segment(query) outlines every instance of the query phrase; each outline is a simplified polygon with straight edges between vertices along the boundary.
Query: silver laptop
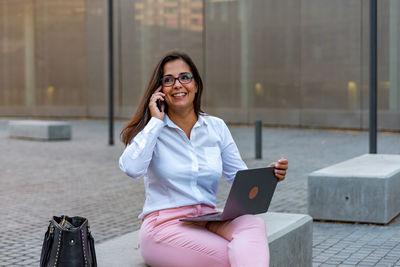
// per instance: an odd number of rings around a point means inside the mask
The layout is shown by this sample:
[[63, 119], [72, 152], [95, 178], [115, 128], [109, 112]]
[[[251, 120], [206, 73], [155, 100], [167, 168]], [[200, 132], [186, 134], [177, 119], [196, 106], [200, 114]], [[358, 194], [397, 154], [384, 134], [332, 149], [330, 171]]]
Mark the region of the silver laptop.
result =
[[233, 219], [242, 215], [249, 214], [257, 214], [266, 212], [268, 209], [274, 193], [278, 180], [274, 174], [274, 167], [268, 167], [264, 168], [252, 169], [238, 171], [235, 178], [228, 197], [223, 212], [216, 212], [196, 217], [179, 219], [181, 221], [223, 221]]

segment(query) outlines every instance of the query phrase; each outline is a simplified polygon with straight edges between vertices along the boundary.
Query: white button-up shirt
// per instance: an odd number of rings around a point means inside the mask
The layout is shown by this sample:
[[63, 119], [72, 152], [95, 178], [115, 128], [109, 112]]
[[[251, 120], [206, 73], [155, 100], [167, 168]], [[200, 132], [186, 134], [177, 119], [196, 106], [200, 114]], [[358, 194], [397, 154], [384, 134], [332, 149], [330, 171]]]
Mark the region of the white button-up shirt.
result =
[[200, 115], [190, 134], [189, 140], [184, 131], [174, 124], [166, 114], [163, 121], [153, 117], [141, 132], [137, 134], [126, 148], [119, 160], [120, 169], [128, 175], [134, 178], [144, 177], [144, 181], [146, 192], [146, 198], [143, 211], [138, 218], [142, 218], [147, 214], [157, 210], [197, 204], [216, 205], [216, 194], [222, 173], [228, 182], [232, 183], [237, 171], [248, 168], [241, 158], [237, 147], [224, 121], [216, 117], [205, 115]]

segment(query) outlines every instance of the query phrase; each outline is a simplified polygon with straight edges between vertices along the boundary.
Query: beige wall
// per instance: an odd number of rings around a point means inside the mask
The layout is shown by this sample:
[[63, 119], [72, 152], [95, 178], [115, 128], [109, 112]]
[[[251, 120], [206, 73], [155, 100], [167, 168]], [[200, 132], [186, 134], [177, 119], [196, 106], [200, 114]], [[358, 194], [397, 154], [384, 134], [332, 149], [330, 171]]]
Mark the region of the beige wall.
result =
[[[142, 95], [153, 67], [161, 56], [169, 50], [177, 49], [188, 52], [197, 64], [205, 83], [204, 102], [206, 111], [231, 122], [250, 123], [261, 118], [265, 124], [276, 125], [357, 128], [368, 128], [369, 0], [258, 0], [248, 1], [188, 0], [114, 0], [115, 115], [125, 119], [132, 115]], [[108, 80], [107, 63], [107, 0], [3, 0], [0, 6], [0, 115], [6, 116], [13, 115], [107, 117]], [[400, 130], [400, 41], [398, 31], [400, 27], [400, 4], [394, 0], [379, 0], [378, 7], [378, 73], [378, 125], [380, 129]]]
[[85, 20], [85, 6], [82, 0], [61, 1], [37, 0], [3, 0], [0, 5], [0, 27], [1, 31], [0, 52], [0, 115], [37, 115], [41, 116], [54, 115], [62, 116], [65, 114], [79, 116], [86, 112], [87, 100], [86, 41], [86, 32], [82, 26]]

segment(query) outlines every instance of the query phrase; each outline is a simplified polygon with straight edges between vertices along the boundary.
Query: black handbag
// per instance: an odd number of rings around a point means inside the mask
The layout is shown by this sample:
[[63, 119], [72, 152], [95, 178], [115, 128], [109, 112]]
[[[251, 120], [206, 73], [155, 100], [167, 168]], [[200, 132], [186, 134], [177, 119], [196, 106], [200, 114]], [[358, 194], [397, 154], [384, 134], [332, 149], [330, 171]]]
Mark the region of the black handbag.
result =
[[94, 242], [87, 219], [82, 217], [54, 216], [53, 217], [49, 224], [47, 232], [45, 233], [40, 260], [40, 267], [96, 267], [97, 265]]

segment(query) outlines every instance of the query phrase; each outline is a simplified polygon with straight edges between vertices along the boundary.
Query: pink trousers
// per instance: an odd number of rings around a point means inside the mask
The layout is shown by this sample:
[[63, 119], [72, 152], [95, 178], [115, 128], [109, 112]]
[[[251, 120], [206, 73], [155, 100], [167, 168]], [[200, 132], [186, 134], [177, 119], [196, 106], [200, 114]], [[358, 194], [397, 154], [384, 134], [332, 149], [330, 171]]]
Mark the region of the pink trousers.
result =
[[264, 222], [261, 218], [253, 215], [245, 215], [229, 221], [221, 222], [182, 222], [178, 219], [201, 215], [215, 211], [215, 208], [205, 205], [193, 205], [183, 207], [160, 210], [149, 214], [144, 217], [141, 227], [139, 240], [140, 244], [141, 253], [146, 263], [153, 267], [218, 267], [231, 266], [262, 267], [269, 266], [269, 251]]

